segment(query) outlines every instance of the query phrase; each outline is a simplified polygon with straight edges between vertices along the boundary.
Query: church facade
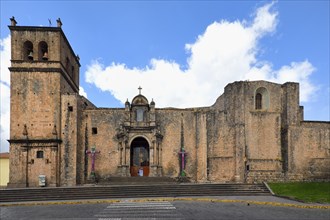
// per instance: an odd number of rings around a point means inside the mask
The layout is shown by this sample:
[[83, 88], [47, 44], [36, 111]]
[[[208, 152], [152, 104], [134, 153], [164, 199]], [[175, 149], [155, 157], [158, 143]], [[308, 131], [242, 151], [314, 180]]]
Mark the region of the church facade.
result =
[[17, 26], [16, 19], [12, 18], [9, 28], [11, 32], [11, 98], [10, 141], [10, 172], [9, 187], [37, 187], [40, 175], [46, 175], [46, 186], [73, 186], [87, 183], [91, 179], [96, 178], [103, 181], [111, 181], [111, 177], [133, 177], [137, 176], [178, 178], [183, 176], [193, 182], [250, 183], [268, 181], [326, 180], [330, 180], [330, 122], [303, 121], [303, 107], [299, 105], [299, 84], [292, 82], [281, 84], [264, 81], [243, 81], [230, 83], [226, 86], [223, 94], [210, 107], [180, 109], [176, 108], [157, 108], [154, 100], [149, 101], [140, 89], [135, 97], [125, 103], [125, 108], [98, 108], [85, 98], [79, 95], [79, 58], [74, 52], [61, 28], [62, 22], [57, 19], [57, 27]]

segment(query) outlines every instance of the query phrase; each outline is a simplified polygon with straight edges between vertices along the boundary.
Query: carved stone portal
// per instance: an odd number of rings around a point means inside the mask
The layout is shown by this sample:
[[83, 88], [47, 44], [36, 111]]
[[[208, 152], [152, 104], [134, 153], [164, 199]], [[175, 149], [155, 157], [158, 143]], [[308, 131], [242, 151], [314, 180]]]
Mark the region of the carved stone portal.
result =
[[148, 176], [153, 177], [158, 176], [162, 176], [162, 159], [161, 161], [162, 153], [162, 147], [161, 145], [163, 136], [159, 130], [156, 122], [155, 113], [155, 103], [152, 99], [150, 105], [146, 97], [141, 94], [141, 87], [139, 87], [139, 95], [134, 97], [131, 105], [127, 100], [125, 104], [125, 119], [117, 130], [116, 139], [118, 142], [119, 159], [118, 170], [118, 175], [123, 176]]

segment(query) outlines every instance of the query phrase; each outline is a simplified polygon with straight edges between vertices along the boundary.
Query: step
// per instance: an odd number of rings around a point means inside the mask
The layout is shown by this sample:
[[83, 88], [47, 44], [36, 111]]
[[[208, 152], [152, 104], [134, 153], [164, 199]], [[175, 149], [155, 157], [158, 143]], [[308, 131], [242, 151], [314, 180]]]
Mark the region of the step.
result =
[[8, 189], [0, 190], [0, 202], [21, 201], [33, 201], [56, 200], [85, 199], [125, 198], [146, 197], [168, 197], [191, 196], [226, 196], [233, 195], [237, 196], [242, 195], [270, 195], [269, 191], [265, 186], [260, 184], [256, 185], [246, 184], [178, 184], [174, 183], [171, 185], [143, 185], [125, 186], [121, 185], [107, 186], [69, 187], [47, 188], [35, 188], [13, 189]]
[[[137, 185], [142, 184], [146, 185], [159, 184], [171, 184], [178, 183], [175, 179], [167, 177], [111, 177], [105, 180], [103, 179], [98, 181], [97, 184], [98, 185], [120, 185]], [[94, 181], [90, 181], [89, 183], [95, 183]]]

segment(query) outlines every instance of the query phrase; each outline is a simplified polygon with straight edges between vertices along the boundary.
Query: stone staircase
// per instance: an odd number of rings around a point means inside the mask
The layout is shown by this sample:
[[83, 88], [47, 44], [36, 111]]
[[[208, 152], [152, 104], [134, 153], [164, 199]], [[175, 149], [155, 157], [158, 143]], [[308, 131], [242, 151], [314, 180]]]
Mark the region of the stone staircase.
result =
[[[176, 183], [158, 184], [153, 182], [149, 183], [143, 182], [139, 184], [133, 184], [132, 180], [130, 184], [125, 184], [109, 185], [83, 186], [71, 187], [58, 187], [32, 188], [10, 189], [4, 189], [0, 190], [0, 203], [13, 202], [36, 201], [65, 200], [103, 199], [126, 198], [160, 197], [176, 197], [199, 196], [248, 196], [271, 195], [265, 184], [202, 184], [182, 183], [180, 184]], [[139, 179], [138, 181], [143, 181]]]
[[[173, 184], [178, 183], [177, 179], [166, 177], [111, 177], [104, 180], [100, 180], [96, 183], [99, 185], [141, 185], [160, 184]], [[90, 182], [93, 184], [96, 182]]]

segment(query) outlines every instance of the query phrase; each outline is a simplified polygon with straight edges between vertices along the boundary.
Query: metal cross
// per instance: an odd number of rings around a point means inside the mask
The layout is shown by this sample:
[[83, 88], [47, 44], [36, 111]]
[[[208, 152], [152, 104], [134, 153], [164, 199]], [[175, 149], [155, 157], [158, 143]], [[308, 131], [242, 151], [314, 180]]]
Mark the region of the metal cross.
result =
[[96, 153], [100, 153], [100, 151], [96, 151], [96, 150], [95, 146], [90, 149], [92, 150], [86, 150], [86, 154], [91, 155], [92, 162], [91, 173], [91, 177], [95, 177], [95, 159]]
[[138, 89], [139, 89], [139, 93], [141, 96], [141, 91], [142, 89], [140, 85]]

